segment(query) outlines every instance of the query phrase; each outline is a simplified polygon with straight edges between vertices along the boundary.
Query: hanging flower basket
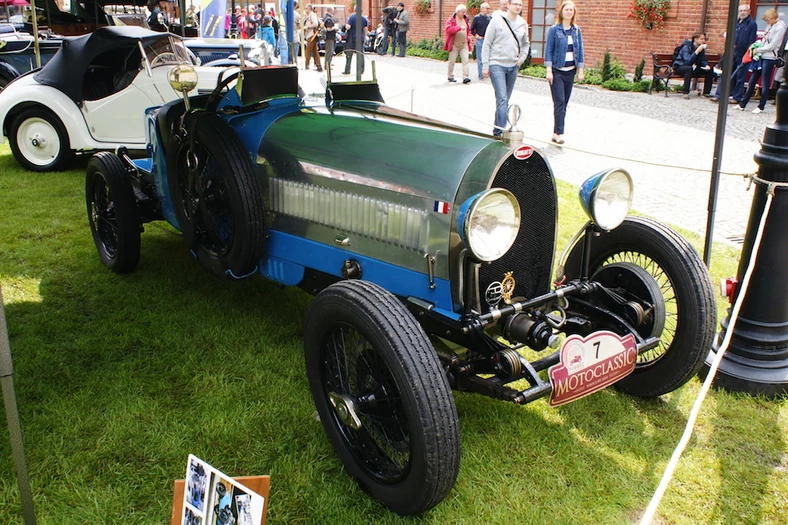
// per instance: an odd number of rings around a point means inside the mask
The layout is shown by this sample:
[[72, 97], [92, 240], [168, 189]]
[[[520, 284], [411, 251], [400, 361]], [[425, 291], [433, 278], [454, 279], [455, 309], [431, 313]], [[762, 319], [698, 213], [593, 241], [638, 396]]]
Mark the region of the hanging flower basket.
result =
[[418, 0], [416, 5], [415, 10], [418, 14], [425, 14], [433, 12], [431, 4], [431, 0]]
[[470, 19], [474, 17], [480, 12], [480, 6], [483, 0], [468, 0], [466, 6], [467, 4], [467, 15]]
[[668, 11], [671, 5], [671, 0], [634, 0], [631, 6], [630, 17], [636, 19], [644, 28], [648, 29], [659, 28], [663, 27]]

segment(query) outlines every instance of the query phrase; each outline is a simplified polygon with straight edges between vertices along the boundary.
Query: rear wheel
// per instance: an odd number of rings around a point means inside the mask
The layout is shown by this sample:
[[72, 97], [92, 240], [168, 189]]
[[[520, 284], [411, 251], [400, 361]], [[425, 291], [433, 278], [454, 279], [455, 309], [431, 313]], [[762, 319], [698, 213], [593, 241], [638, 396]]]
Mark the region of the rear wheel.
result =
[[89, 161], [86, 172], [86, 195], [87, 211], [92, 235], [102, 262], [115, 273], [124, 273], [133, 271], [138, 264], [140, 252], [140, 221], [132, 185], [122, 163], [115, 154], [107, 152], [99, 152]]
[[264, 245], [264, 222], [262, 196], [249, 154], [231, 127], [216, 115], [205, 112], [189, 113], [184, 120], [188, 138], [182, 140], [168, 164], [168, 182], [176, 217], [183, 235], [202, 264], [216, 274], [230, 273], [236, 276], [244, 275], [254, 270], [262, 254]]
[[436, 354], [422, 328], [398, 300], [379, 286], [361, 281], [344, 281], [327, 288], [316, 297], [309, 310], [305, 340], [306, 367], [313, 398], [325, 430], [342, 462], [363, 489], [397, 513], [405, 515], [417, 514], [432, 508], [448, 495], [458, 475], [460, 450], [457, 414], [449, 386]]
[[[716, 308], [713, 289], [708, 273], [699, 255], [689, 243], [670, 228], [648, 218], [628, 217], [622, 225], [593, 239], [590, 261], [590, 274], [609, 288], [622, 288], [655, 306], [651, 319], [638, 329], [643, 337], [658, 336], [661, 340], [657, 347], [640, 355], [634, 372], [616, 384], [617, 388], [633, 395], [644, 397], [655, 397], [674, 390], [685, 383], [697, 373], [711, 346], [716, 326]], [[566, 272], [569, 278], [579, 277], [582, 258], [583, 242], [581, 238], [567, 259]]]
[[9, 142], [14, 156], [19, 163], [28, 170], [40, 172], [49, 171], [58, 171], [66, 169], [74, 156], [74, 152], [70, 148], [70, 144], [68, 134], [60, 119], [53, 113], [47, 109], [40, 107], [33, 107], [22, 111], [14, 120], [10, 129]]

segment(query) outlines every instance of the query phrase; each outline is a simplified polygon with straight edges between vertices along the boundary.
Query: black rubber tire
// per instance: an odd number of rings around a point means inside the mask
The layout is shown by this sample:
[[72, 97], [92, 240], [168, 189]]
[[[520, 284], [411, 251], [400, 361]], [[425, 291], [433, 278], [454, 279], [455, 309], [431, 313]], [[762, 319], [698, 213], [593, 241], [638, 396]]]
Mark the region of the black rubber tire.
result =
[[89, 223], [96, 247], [102, 261], [109, 269], [116, 273], [127, 273], [133, 271], [138, 264], [140, 253], [140, 220], [133, 188], [129, 177], [124, 168], [123, 164], [117, 156], [109, 152], [100, 152], [93, 156], [88, 163], [86, 173], [86, 200]]
[[[217, 275], [229, 273], [235, 276], [243, 276], [253, 271], [260, 260], [264, 249], [264, 210], [261, 191], [249, 153], [231, 127], [215, 114], [201, 111], [187, 114], [184, 121], [189, 138], [168, 154], [168, 185], [177, 221], [186, 241], [204, 266]], [[189, 184], [189, 169], [185, 160], [192, 147], [201, 168], [195, 171], [193, 188]]]
[[[363, 489], [399, 515], [412, 515], [422, 513], [442, 501], [451, 491], [459, 472], [460, 449], [458, 417], [449, 385], [433, 347], [424, 331], [407, 309], [392, 295], [375, 284], [356, 280], [339, 282], [325, 289], [315, 298], [308, 312], [305, 341], [305, 361], [311, 392], [326, 433], [341, 461]], [[341, 422], [329, 400], [328, 392], [346, 394], [356, 400], [362, 427], [357, 431]], [[383, 398], [379, 392], [385, 392], [386, 406], [376, 401], [363, 404], [357, 400], [371, 393]], [[331, 366], [340, 355], [352, 368], [351, 372]], [[389, 448], [385, 451], [380, 445], [383, 438]], [[355, 345], [344, 344], [353, 336]], [[390, 423], [387, 431], [381, 421]]]
[[[698, 372], [711, 346], [716, 327], [716, 308], [713, 287], [704, 263], [692, 246], [675, 231], [656, 221], [640, 217], [628, 217], [620, 226], [593, 239], [590, 262], [590, 275], [606, 264], [625, 261], [634, 263], [644, 268], [654, 277], [666, 300], [667, 315], [660, 346], [639, 356], [634, 372], [615, 385], [620, 390], [639, 397], [654, 397], [673, 391], [688, 381]], [[584, 241], [582, 237], [567, 258], [566, 275], [571, 279], [579, 276]]]
[[[47, 108], [38, 106], [28, 108], [20, 112], [12, 123], [9, 135], [9, 142], [12, 152], [18, 163], [28, 170], [36, 172], [59, 171], [67, 169], [74, 156], [74, 152], [70, 147], [70, 140], [66, 129], [61, 120]], [[59, 142], [59, 146], [55, 154], [51, 156], [51, 162], [34, 162], [25, 155], [18, 143], [18, 136], [19, 128], [32, 119], [40, 119], [47, 122], [54, 131]]]

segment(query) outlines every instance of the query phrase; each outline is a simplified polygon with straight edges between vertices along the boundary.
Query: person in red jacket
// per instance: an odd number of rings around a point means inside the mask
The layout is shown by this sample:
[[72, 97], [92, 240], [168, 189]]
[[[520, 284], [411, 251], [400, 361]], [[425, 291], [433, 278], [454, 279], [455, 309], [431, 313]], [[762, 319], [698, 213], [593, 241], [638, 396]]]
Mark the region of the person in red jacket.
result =
[[448, 82], [455, 82], [454, 73], [457, 55], [460, 54], [462, 65], [463, 83], [467, 84], [471, 82], [469, 74], [469, 54], [471, 47], [471, 41], [470, 26], [466, 15], [467, 9], [465, 5], [459, 4], [456, 8], [454, 14], [446, 21], [445, 30], [446, 35], [445, 39], [444, 50], [449, 51], [448, 66]]

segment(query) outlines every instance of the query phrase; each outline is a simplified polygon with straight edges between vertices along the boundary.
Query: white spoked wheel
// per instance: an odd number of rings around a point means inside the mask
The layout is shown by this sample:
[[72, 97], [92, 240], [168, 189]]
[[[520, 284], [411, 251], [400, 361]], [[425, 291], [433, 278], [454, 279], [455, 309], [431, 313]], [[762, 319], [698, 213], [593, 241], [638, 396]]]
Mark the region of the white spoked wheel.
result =
[[18, 162], [31, 171], [46, 171], [64, 169], [70, 161], [73, 155], [70, 147], [67, 133], [63, 125], [56, 116], [39, 108], [32, 108], [23, 112], [15, 119], [11, 135], [11, 148]]

